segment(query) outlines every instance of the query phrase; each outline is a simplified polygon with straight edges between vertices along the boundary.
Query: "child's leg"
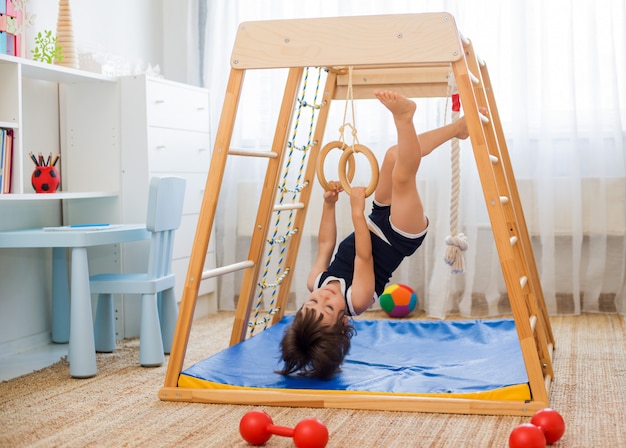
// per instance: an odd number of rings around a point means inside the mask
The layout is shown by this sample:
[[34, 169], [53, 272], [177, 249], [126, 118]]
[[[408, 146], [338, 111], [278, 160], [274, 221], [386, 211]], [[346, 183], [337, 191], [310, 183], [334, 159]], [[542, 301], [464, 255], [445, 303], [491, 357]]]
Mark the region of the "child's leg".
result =
[[379, 204], [388, 205], [391, 203], [392, 186], [392, 179], [393, 169], [395, 165], [397, 156], [397, 145], [394, 145], [387, 150], [384, 157], [383, 162], [379, 171], [379, 178], [375, 192], [374, 198]]
[[[464, 139], [468, 136], [465, 124], [465, 118], [461, 117], [458, 121], [446, 125], [441, 128], [429, 131], [418, 135], [418, 139], [423, 157], [429, 154], [436, 148], [450, 139], [454, 137]], [[375, 198], [378, 203], [383, 204], [390, 204], [392, 192], [392, 174], [397, 158], [397, 144], [387, 149], [380, 171], [378, 184], [375, 193]]]
[[464, 119], [459, 120], [446, 126], [421, 134], [418, 138], [413, 123], [413, 117], [416, 106], [414, 102], [405, 98], [394, 92], [375, 92], [376, 97], [392, 112], [398, 135], [398, 144], [390, 149], [385, 156], [381, 170], [375, 198], [378, 202], [392, 204], [391, 215], [392, 224], [400, 230], [412, 234], [420, 233], [427, 227], [427, 219], [424, 213], [423, 206], [417, 190], [416, 181], [416, 174], [420, 164], [422, 156], [428, 154], [443, 143], [453, 137], [466, 138], [467, 132]]
[[465, 118], [463, 115], [459, 120], [439, 128], [423, 133], [418, 136], [422, 150], [422, 156], [425, 156], [444, 143], [454, 137], [461, 139], [465, 139], [469, 136], [465, 122]]

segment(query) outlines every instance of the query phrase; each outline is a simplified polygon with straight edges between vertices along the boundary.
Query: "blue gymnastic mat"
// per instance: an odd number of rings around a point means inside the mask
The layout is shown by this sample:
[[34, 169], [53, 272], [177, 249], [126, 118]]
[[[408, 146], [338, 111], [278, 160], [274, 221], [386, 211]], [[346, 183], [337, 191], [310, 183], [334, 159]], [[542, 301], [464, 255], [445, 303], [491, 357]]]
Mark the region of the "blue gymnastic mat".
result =
[[273, 326], [250, 338], [189, 367], [180, 374], [214, 383], [242, 387], [404, 393], [431, 394], [470, 393], [488, 391], [513, 385], [526, 384], [528, 379], [513, 319], [457, 321], [390, 320], [353, 320], [357, 333], [353, 338], [351, 349], [342, 367], [342, 371], [331, 380], [319, 380], [296, 376], [284, 376], [274, 373], [280, 366], [279, 344], [286, 327], [294, 318], [290, 314]]

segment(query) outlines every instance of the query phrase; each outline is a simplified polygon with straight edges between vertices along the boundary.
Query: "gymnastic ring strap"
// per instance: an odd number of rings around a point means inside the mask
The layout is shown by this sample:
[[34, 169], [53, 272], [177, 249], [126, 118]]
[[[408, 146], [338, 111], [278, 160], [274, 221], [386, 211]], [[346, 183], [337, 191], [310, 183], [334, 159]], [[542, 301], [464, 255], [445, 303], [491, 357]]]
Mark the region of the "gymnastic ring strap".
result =
[[[332, 188], [325, 178], [324, 167], [325, 160], [329, 152], [334, 149], [339, 149], [345, 152], [348, 147], [343, 141], [331, 141], [323, 147], [318, 156], [318, 161], [316, 169], [318, 180], [321, 186], [327, 191]], [[354, 177], [355, 171], [355, 162], [354, 158], [350, 158], [348, 165], [348, 173], [347, 175], [351, 182]], [[344, 162], [343, 168], [344, 176], [346, 172], [346, 165]]]
[[371, 179], [369, 184], [365, 191], [366, 197], [369, 197], [375, 190], [378, 182], [379, 172], [377, 159], [369, 148], [361, 144], [356, 144], [345, 149], [339, 161], [339, 178], [344, 191], [349, 194], [351, 193], [351, 188], [350, 183], [352, 179], [351, 177], [349, 181], [346, 175], [346, 165], [348, 161], [354, 162], [353, 153], [363, 153], [367, 158], [370, 163], [371, 171]]

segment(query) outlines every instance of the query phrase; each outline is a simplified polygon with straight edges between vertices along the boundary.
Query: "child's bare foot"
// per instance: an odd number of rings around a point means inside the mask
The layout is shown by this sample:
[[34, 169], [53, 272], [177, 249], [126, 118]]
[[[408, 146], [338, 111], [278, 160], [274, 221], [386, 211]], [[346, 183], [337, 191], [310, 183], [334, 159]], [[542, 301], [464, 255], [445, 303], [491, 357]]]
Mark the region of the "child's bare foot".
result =
[[416, 104], [410, 100], [393, 91], [375, 91], [374, 94], [384, 106], [388, 108], [392, 113], [396, 121], [412, 121], [414, 113], [416, 109]]
[[[457, 122], [458, 129], [455, 137], [459, 139], [465, 139], [470, 135], [467, 128], [466, 119], [463, 115]], [[487, 108], [481, 106], [479, 109], [480, 114], [487, 116], [488, 112]]]

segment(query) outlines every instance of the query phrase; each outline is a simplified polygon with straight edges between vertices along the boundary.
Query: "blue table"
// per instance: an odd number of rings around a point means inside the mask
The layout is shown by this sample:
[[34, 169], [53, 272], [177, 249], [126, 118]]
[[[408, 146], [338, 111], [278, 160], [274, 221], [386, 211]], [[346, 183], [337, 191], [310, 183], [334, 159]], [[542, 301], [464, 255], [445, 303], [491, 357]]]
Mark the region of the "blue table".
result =
[[[89, 278], [87, 247], [143, 240], [150, 238], [150, 233], [143, 224], [122, 224], [118, 225], [91, 227], [74, 227], [44, 228], [0, 232], [0, 248], [53, 248], [52, 327], [52, 341], [60, 343], [69, 342], [68, 359], [70, 363], [70, 376], [78, 378], [94, 377], [97, 373], [94, 335]], [[71, 248], [71, 284], [68, 289], [68, 278], [66, 248]]]

